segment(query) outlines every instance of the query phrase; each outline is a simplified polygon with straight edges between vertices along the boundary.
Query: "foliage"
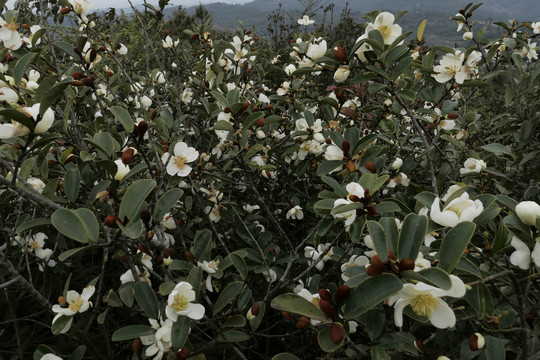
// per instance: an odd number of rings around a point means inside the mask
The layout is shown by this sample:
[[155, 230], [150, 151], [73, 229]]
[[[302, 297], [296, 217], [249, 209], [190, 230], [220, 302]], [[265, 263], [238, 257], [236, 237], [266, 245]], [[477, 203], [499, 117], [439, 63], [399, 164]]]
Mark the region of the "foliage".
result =
[[2, 325], [0, 351], [12, 359], [100, 358], [207, 359], [385, 358], [526, 358], [539, 353], [537, 267], [540, 263], [539, 231], [539, 69], [536, 49], [540, 23], [497, 23], [501, 36], [491, 39], [473, 18], [478, 5], [467, 4], [454, 18], [467, 47], [425, 46], [423, 26], [417, 33], [403, 32], [398, 23], [405, 13], [369, 12], [346, 38], [329, 34], [328, 29], [347, 32], [350, 16], [334, 27], [313, 23], [308, 14], [284, 29], [272, 46], [241, 25], [231, 36], [212, 29], [212, 17], [201, 8], [193, 18], [179, 10], [175, 21], [164, 20], [165, 0], [157, 7], [147, 4], [131, 18], [111, 11], [104, 18], [92, 14], [88, 1], [32, 2], [28, 8], [3, 12], [0, 87], [0, 208], [2, 240], [0, 258]]

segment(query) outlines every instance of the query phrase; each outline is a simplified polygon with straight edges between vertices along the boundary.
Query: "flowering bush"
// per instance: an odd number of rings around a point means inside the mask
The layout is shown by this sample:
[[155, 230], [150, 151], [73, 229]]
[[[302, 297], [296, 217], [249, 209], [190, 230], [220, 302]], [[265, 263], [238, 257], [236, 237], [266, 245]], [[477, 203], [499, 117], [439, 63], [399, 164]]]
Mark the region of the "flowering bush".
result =
[[[165, 0], [156, 8], [148, 4], [129, 21], [101, 23], [87, 0], [57, 3], [42, 1], [27, 9], [2, 13], [0, 84], [0, 209], [3, 218], [0, 251], [2, 325], [0, 347], [11, 358], [57, 359], [122, 358], [183, 359], [237, 358], [242, 359], [356, 358], [390, 359], [425, 358], [495, 359], [522, 358], [540, 353], [537, 270], [540, 265], [538, 158], [540, 150], [537, 46], [539, 23], [496, 23], [501, 37], [487, 40], [472, 15], [479, 5], [469, 4], [453, 17], [465, 40], [461, 49], [423, 43], [424, 21], [414, 35], [396, 24], [403, 14], [367, 13], [363, 33], [351, 48], [329, 43], [312, 29], [313, 19], [306, 15], [297, 21], [301, 27], [285, 57], [267, 53], [264, 41], [242, 27], [228, 39], [216, 37], [209, 21], [194, 23], [182, 33], [170, 33], [162, 16]], [[60, 26], [68, 19], [79, 27]]]

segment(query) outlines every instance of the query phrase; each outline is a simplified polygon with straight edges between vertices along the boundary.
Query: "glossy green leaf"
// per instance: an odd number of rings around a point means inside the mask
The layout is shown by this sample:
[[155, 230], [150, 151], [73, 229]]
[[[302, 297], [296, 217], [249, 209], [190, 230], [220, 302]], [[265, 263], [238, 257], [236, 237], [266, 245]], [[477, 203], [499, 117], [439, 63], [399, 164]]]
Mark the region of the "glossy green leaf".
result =
[[367, 227], [370, 235], [373, 241], [374, 246], [377, 253], [382, 261], [385, 262], [387, 258], [388, 254], [388, 246], [386, 237], [385, 232], [382, 226], [376, 221], [371, 220], [367, 222]]
[[[43, 94], [40, 104], [39, 114], [42, 115], [54, 104], [62, 97], [66, 88], [70, 85], [70, 81], [63, 81], [53, 86], [48, 88]], [[44, 84], [40, 84], [40, 88], [41, 86]]]
[[228, 318], [222, 326], [222, 328], [231, 327], [244, 327], [246, 324], [246, 318], [243, 316], [238, 314], [232, 316]]
[[109, 109], [114, 116], [120, 123], [126, 131], [130, 134], [133, 132], [135, 123], [130, 114], [127, 110], [119, 106], [114, 106], [110, 108]]
[[153, 335], [157, 331], [150, 326], [144, 325], [130, 325], [121, 328], [115, 331], [112, 335], [111, 340], [117, 342], [115, 341], [120, 341], [129, 340], [149, 335]]
[[378, 309], [373, 309], [366, 312], [365, 316], [365, 320], [366, 330], [369, 336], [372, 341], [378, 338], [381, 334], [385, 324], [386, 317], [384, 312]]
[[156, 185], [156, 181], [149, 179], [142, 179], [135, 182], [129, 186], [124, 195], [120, 204], [119, 217], [123, 220], [125, 216], [130, 221], [135, 220], [140, 214], [141, 208], [145, 199], [152, 191]]
[[91, 246], [85, 246], [83, 247], [75, 248], [67, 250], [63, 252], [58, 256], [58, 260], [62, 262], [66, 260], [72, 256], [78, 253], [91, 248]]
[[422, 41], [423, 36], [427, 22], [427, 19], [424, 19], [420, 24], [417, 31], [417, 39], [419, 42]]
[[439, 268], [433, 268], [429, 268], [416, 272], [412, 270], [402, 271], [401, 273], [403, 277], [409, 280], [420, 281], [425, 283], [431, 285], [438, 287], [444, 290], [449, 290], [452, 285], [450, 277], [445, 271]]
[[212, 242], [212, 233], [209, 229], [205, 229], [197, 232], [194, 239], [194, 243], [193, 252], [196, 260], [200, 262], [205, 261], [209, 261], [211, 258]]
[[442, 241], [439, 253], [440, 267], [449, 273], [453, 271], [462, 256], [474, 233], [476, 226], [473, 222], [461, 222], [451, 229], [448, 232]]
[[214, 305], [213, 310], [213, 315], [215, 315], [232, 302], [238, 295], [242, 290], [244, 283], [240, 281], [236, 281], [228, 284], [223, 290], [220, 294]]
[[79, 169], [77, 167], [73, 167], [66, 171], [64, 178], [64, 191], [69, 200], [73, 202], [77, 199], [77, 197], [80, 187], [81, 177]]
[[185, 316], [179, 316], [172, 326], [171, 331], [171, 336], [172, 346], [175, 352], [177, 352], [183, 348], [188, 337], [190, 330], [190, 321], [189, 317]]
[[16, 86], [20, 85], [21, 80], [26, 72], [31, 63], [36, 57], [39, 53], [28, 52], [18, 60], [14, 68], [13, 73], [13, 79]]
[[168, 191], [162, 195], [156, 204], [154, 211], [154, 219], [158, 220], [162, 218], [166, 213], [170, 211], [174, 204], [178, 202], [178, 201], [184, 193], [182, 189], [177, 188], [173, 188]]
[[383, 274], [366, 279], [354, 289], [346, 302], [345, 306], [344, 315], [346, 319], [353, 319], [364, 313], [384, 301], [384, 300], [398, 291], [402, 288], [402, 283], [396, 276], [388, 274]]
[[68, 323], [69, 322], [73, 320], [73, 317], [71, 316], [62, 315], [53, 323], [51, 327], [51, 331], [53, 335], [59, 335]]
[[323, 176], [338, 170], [343, 166], [344, 162], [340, 160], [328, 160], [330, 161], [325, 161], [320, 164], [317, 169], [317, 175], [319, 176]]
[[15, 233], [20, 234], [25, 231], [34, 228], [34, 227], [38, 227], [42, 228], [47, 225], [51, 225], [51, 220], [48, 218], [38, 218], [27, 221], [25, 221], [22, 223], [17, 227]]
[[13, 120], [25, 126], [31, 130], [32, 131], [35, 127], [36, 124], [34, 119], [21, 111], [13, 109], [0, 109], [0, 116], [2, 116], [6, 118], [6, 119]]
[[67, 237], [82, 243], [97, 242], [99, 235], [99, 224], [93, 212], [86, 208], [82, 208], [75, 210], [66, 209], [62, 208], [55, 211], [51, 217], [51, 221], [54, 227], [61, 233]]
[[399, 259], [409, 258], [413, 260], [416, 260], [419, 251], [427, 231], [428, 220], [426, 216], [414, 214], [409, 214], [404, 219], [397, 246], [397, 255]]
[[201, 267], [197, 266], [192, 269], [189, 274], [187, 280], [192, 286], [194, 291], [196, 295], [196, 301], [198, 301], [200, 294], [199, 295], [203, 274], [203, 270]]
[[259, 301], [254, 304], [260, 305], [259, 306], [259, 312], [257, 316], [249, 321], [250, 327], [252, 331], [256, 331], [259, 326], [264, 318], [266, 310], [266, 305], [263, 301]]
[[292, 354], [288, 353], [281, 353], [276, 355], [270, 360], [299, 360], [301, 359]]
[[151, 287], [145, 281], [140, 281], [135, 284], [134, 289], [134, 295], [137, 302], [144, 312], [146, 316], [150, 318], [157, 319], [158, 317], [158, 306], [157, 299], [154, 292]]
[[242, 331], [236, 330], [228, 330], [221, 333], [218, 337], [218, 341], [230, 343], [228, 342], [240, 342], [249, 340], [251, 338], [250, 335]]
[[280, 295], [273, 299], [271, 303], [271, 307], [277, 310], [286, 311], [292, 313], [301, 315], [314, 320], [318, 320], [327, 323], [331, 322], [322, 311], [315, 305], [309, 301], [295, 294], [290, 293]]

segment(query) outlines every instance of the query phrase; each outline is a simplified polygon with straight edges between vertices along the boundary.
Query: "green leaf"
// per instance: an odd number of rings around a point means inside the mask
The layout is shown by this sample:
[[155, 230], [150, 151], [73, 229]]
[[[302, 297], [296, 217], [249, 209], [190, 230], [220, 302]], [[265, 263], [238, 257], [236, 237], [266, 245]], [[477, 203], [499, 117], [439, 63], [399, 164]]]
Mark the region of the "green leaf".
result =
[[383, 227], [376, 221], [371, 220], [367, 222], [367, 227], [378, 255], [379, 255], [381, 261], [385, 262], [387, 258], [388, 254], [388, 246], [386, 236]]
[[338, 170], [343, 166], [343, 161], [341, 160], [328, 160], [330, 161], [325, 161], [320, 164], [317, 169], [317, 175], [319, 176], [323, 176]]
[[74, 46], [66, 42], [60, 41], [56, 41], [58, 42], [53, 43], [54, 46], [62, 50], [76, 61], [76, 60], [81, 58], [79, 54], [77, 54], [74, 50]]
[[154, 292], [151, 287], [145, 281], [140, 281], [135, 284], [134, 289], [134, 295], [137, 302], [144, 312], [147, 317], [155, 319], [158, 319], [159, 314], [158, 307], [157, 299]]
[[231, 342], [240, 342], [249, 340], [251, 338], [250, 335], [242, 331], [236, 330], [228, 330], [218, 335], [218, 341], [230, 343]]
[[374, 309], [368, 311], [365, 316], [366, 330], [369, 336], [372, 341], [378, 338], [382, 332], [384, 328], [385, 320], [385, 313], [378, 309]]
[[228, 122], [223, 120], [219, 120], [212, 128], [212, 130], [217, 130], [234, 132], [235, 130], [233, 126]]
[[64, 179], [64, 191], [69, 200], [73, 202], [77, 199], [77, 197], [80, 187], [81, 176], [78, 167], [73, 167], [66, 172]]
[[61, 263], [62, 262], [66, 260], [70, 257], [78, 253], [87, 249], [91, 248], [91, 246], [86, 246], [82, 247], [70, 249], [61, 253], [58, 257], [58, 259]]
[[450, 273], [453, 271], [462, 256], [474, 233], [476, 226], [473, 222], [461, 222], [451, 229], [448, 232], [442, 241], [439, 253], [440, 264], [441, 268]]
[[263, 301], [259, 301], [255, 303], [259, 305], [259, 312], [257, 316], [249, 321], [250, 327], [252, 331], [256, 331], [259, 326], [261, 323], [264, 317], [266, 309], [266, 305]]
[[35, 227], [43, 227], [47, 225], [51, 224], [51, 220], [48, 218], [38, 218], [27, 221], [26, 221], [21, 224], [16, 228], [15, 233], [20, 234], [25, 231]]
[[45, 345], [41, 344], [36, 349], [33, 355], [33, 360], [41, 360], [44, 355], [49, 354], [55, 354], [54, 350], [51, 348]]
[[205, 229], [197, 232], [194, 239], [194, 255], [197, 261], [208, 261], [211, 259], [212, 241], [212, 233], [209, 229]]
[[124, 284], [119, 287], [118, 292], [120, 298], [125, 305], [129, 308], [133, 307], [134, 295], [134, 289], [133, 291], [134, 282], [129, 282]]
[[133, 132], [134, 128], [134, 121], [131, 116], [127, 110], [119, 106], [114, 106], [109, 109], [114, 116], [121, 124], [126, 131], [130, 134]]
[[17, 62], [14, 69], [13, 74], [13, 78], [16, 86], [19, 86], [22, 79], [26, 71], [32, 62], [38, 54], [39, 53], [35, 53], [29, 52], [20, 58]]
[[488, 335], [485, 336], [486, 347], [484, 353], [486, 360], [506, 360], [506, 350], [503, 342], [501, 339]]
[[202, 279], [203, 274], [203, 270], [201, 267], [197, 266], [192, 269], [189, 274], [187, 280], [192, 286], [194, 291], [196, 295], [196, 300], [198, 300], [200, 293], [199, 295]]
[[144, 325], [130, 325], [119, 329], [114, 332], [112, 336], [112, 341], [121, 341], [133, 339], [138, 338], [143, 336], [152, 335], [157, 331], [150, 326]]
[[228, 318], [222, 326], [222, 328], [231, 327], [244, 327], [246, 324], [246, 318], [243, 316], [238, 314], [232, 316]]
[[[55, 103], [60, 99], [64, 93], [64, 91], [69, 84], [70, 86], [70, 81], [64, 81], [57, 84], [51, 88], [50, 86], [43, 94], [40, 105], [39, 114], [42, 115]], [[44, 84], [40, 84], [39, 90]]]
[[87, 347], [84, 345], [80, 345], [74, 350], [71, 356], [70, 360], [82, 360], [86, 351]]
[[401, 273], [405, 279], [418, 281], [438, 287], [444, 290], [449, 290], [452, 285], [451, 280], [448, 274], [443, 270], [439, 268], [430, 268], [417, 272], [412, 270], [402, 271]]
[[34, 119], [21, 111], [13, 109], [1, 109], [0, 112], [0, 116], [2, 116], [6, 118], [7, 119], [16, 121], [30, 129], [32, 132], [35, 127], [36, 124]]
[[270, 360], [299, 360], [301, 359], [292, 354], [288, 353], [281, 353], [276, 355]]
[[419, 250], [424, 240], [427, 230], [428, 221], [427, 217], [415, 214], [409, 214], [404, 219], [397, 246], [397, 252], [398, 259], [410, 258], [414, 261], [417, 258]]
[[171, 336], [172, 346], [175, 352], [177, 352], [183, 348], [188, 337], [190, 330], [190, 321], [189, 317], [185, 316], [179, 316], [176, 322], [173, 323], [171, 330]]
[[420, 24], [417, 31], [417, 39], [420, 43], [422, 41], [423, 33], [424, 33], [427, 22], [427, 19], [424, 19]]
[[327, 323], [331, 322], [322, 311], [315, 305], [309, 301], [295, 294], [290, 293], [280, 295], [273, 299], [271, 303], [271, 307], [277, 310], [286, 311], [292, 313], [301, 315], [314, 320], [318, 320]]
[[386, 238], [387, 244], [390, 250], [395, 253], [397, 252], [397, 247], [399, 236], [399, 231], [396, 223], [394, 217], [383, 217], [379, 222], [382, 227], [383, 227]]
[[389, 360], [391, 359], [386, 352], [381, 346], [375, 345], [371, 347], [371, 356], [372, 360]]
[[496, 143], [491, 143], [480, 147], [481, 148], [498, 156], [502, 154], [504, 154], [509, 155], [513, 157], [514, 156], [511, 150], [506, 146], [502, 144]]
[[354, 319], [382, 302], [387, 298], [400, 290], [403, 286], [401, 282], [396, 276], [388, 274], [382, 274], [367, 279], [358, 285], [353, 291], [346, 302], [344, 313], [345, 319]]
[[408, 56], [403, 58], [396, 64], [392, 73], [392, 78], [395, 79], [397, 78], [405, 72], [414, 59], [412, 57]]
[[173, 188], [168, 191], [160, 197], [154, 209], [154, 219], [160, 220], [167, 212], [169, 212], [173, 205], [180, 199], [184, 192], [178, 188]]
[[97, 242], [99, 235], [99, 224], [93, 212], [86, 208], [82, 208], [75, 210], [66, 209], [62, 208], [55, 211], [51, 217], [51, 221], [54, 227], [62, 234], [72, 239], [82, 243]]
[[142, 220], [140, 219], [134, 222], [130, 222], [125, 225], [124, 225], [119, 222], [117, 222], [118, 227], [119, 227], [123, 234], [127, 236], [131, 239], [138, 239], [142, 234], [144, 230], [144, 226]]
[[129, 186], [124, 195], [121, 202], [119, 212], [119, 217], [123, 221], [125, 216], [130, 221], [135, 220], [140, 214], [141, 208], [145, 199], [152, 191], [156, 185], [155, 181], [151, 179], [142, 179], [135, 182]]
[[214, 304], [213, 313], [214, 317], [220, 311], [234, 300], [238, 295], [241, 291], [244, 285], [244, 283], [240, 281], [229, 283], [221, 293], [219, 297]]
[[61, 315], [52, 325], [51, 330], [54, 336], [55, 335], [59, 335], [68, 323], [70, 321], [72, 321], [72, 316]]

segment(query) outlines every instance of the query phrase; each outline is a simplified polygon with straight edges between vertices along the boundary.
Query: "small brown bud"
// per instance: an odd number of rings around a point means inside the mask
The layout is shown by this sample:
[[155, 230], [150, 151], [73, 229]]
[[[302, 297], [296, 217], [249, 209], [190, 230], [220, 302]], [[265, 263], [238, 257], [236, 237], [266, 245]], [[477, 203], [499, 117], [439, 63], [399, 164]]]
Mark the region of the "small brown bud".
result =
[[24, 22], [21, 26], [22, 28], [28, 31], [30, 31], [30, 27], [25, 23]]
[[327, 317], [332, 318], [333, 318], [335, 314], [335, 310], [333, 306], [329, 301], [322, 299], [319, 300], [319, 305], [320, 309], [324, 312]]
[[146, 133], [148, 129], [148, 124], [144, 119], [137, 124], [137, 128], [136, 128], [139, 139], [142, 139]]
[[60, 14], [64, 15], [68, 14], [71, 10], [71, 9], [67, 7], [63, 7], [60, 11]]
[[293, 317], [287, 312], [286, 311], [282, 311], [282, 313], [281, 313], [283, 318], [290, 321], [295, 321], [294, 317]]
[[153, 120], [155, 119], [157, 115], [157, 111], [156, 109], [152, 109], [151, 114], [151, 119]]
[[261, 127], [265, 125], [265, 122], [264, 118], [261, 118], [256, 121], [256, 125]]
[[309, 324], [309, 319], [306, 319], [308, 318], [301, 316], [303, 317], [300, 317], [298, 321], [297, 321], [295, 326], [299, 329], [305, 329]]
[[465, 14], [465, 13], [464, 9], [460, 9], [458, 12], [463, 15]]
[[64, 162], [64, 165], [72, 162], [76, 159], [74, 154], [69, 154], [71, 155], [68, 155]]
[[107, 70], [106, 73], [107, 76], [113, 76], [114, 74], [114, 72], [110, 70]]
[[94, 85], [94, 79], [90, 77], [85, 77], [87, 78], [82, 78], [81, 80], [82, 84], [86, 86], [90, 86], [90, 87]]
[[344, 140], [342, 143], [342, 149], [344, 153], [344, 154], [348, 154], [348, 153], [350, 149], [350, 144], [348, 140]]
[[336, 303], [339, 304], [344, 301], [348, 298], [350, 294], [350, 290], [349, 286], [345, 285], [342, 285], [336, 289], [335, 295]]
[[114, 228], [118, 228], [118, 226], [117, 221], [121, 222], [120, 218], [115, 215], [109, 215], [105, 218], [104, 223], [107, 227]]
[[418, 349], [420, 352], [424, 352], [425, 350], [425, 348], [423, 342], [421, 340], [415, 339], [413, 343], [413, 344], [417, 350]]
[[473, 15], [472, 12], [468, 12], [465, 16], [467, 18], [473, 17], [471, 16]]
[[263, 109], [263, 110], [267, 111], [272, 110], [274, 106], [271, 104], [266, 105]]
[[329, 137], [325, 139], [325, 143], [327, 144], [331, 144], [332, 142], [331, 138]]
[[276, 250], [272, 247], [270, 247], [269, 250], [274, 256], [277, 256]]
[[82, 81], [76, 80], [74, 81], [72, 81], [71, 84], [73, 86], [81, 86], [83, 85]]
[[230, 113], [232, 111], [230, 107], [225, 107], [223, 110], [224, 113]]
[[140, 338], [136, 338], [135, 340], [134, 338], [132, 345], [133, 353], [137, 355], [141, 355], [143, 345], [141, 340]]
[[394, 251], [388, 250], [388, 254], [387, 256], [388, 260], [393, 261], [397, 261], [397, 257], [396, 256], [393, 252]]
[[144, 245], [140, 244], [138, 246], [138, 250], [143, 253], [148, 254], [148, 250]]
[[367, 267], [366, 272], [369, 276], [375, 276], [379, 275], [387, 270], [385, 266], [382, 264], [372, 264]]
[[145, 238], [147, 242], [151, 241], [154, 236], [154, 234], [155, 234], [153, 230], [150, 230], [145, 233]]
[[151, 219], [151, 215], [149, 211], [145, 209], [146, 210], [142, 210], [140, 214], [141, 220], [142, 220], [144, 224], [148, 225], [149, 224]]
[[259, 314], [260, 310], [260, 305], [258, 304], [254, 304], [251, 308], [251, 313], [253, 316], [257, 316]]
[[373, 206], [369, 205], [365, 208], [368, 214], [369, 215], [374, 216], [378, 214], [378, 212], [376, 208]]
[[47, 164], [48, 166], [52, 166], [58, 163], [54, 160], [47, 160]]
[[341, 323], [340, 323], [335, 322], [330, 325], [330, 331], [329, 329], [330, 336], [334, 344], [340, 344], [343, 340], [345, 336], [345, 330]]
[[85, 77], [86, 76], [82, 73], [77, 71], [70, 73], [70, 76], [74, 78], [74, 80], [79, 80]]
[[471, 335], [469, 343], [470, 345], [470, 349], [473, 351], [484, 349], [486, 345], [485, 343], [485, 339], [483, 335], [479, 333], [475, 333]]
[[342, 47], [335, 47], [333, 50], [334, 57], [339, 61], [343, 63], [347, 62], [348, 60], [347, 54], [344, 48]]
[[318, 292], [320, 298], [329, 302], [333, 301], [332, 300], [332, 297], [330, 292], [326, 289], [319, 289]]
[[398, 267], [400, 271], [413, 270], [415, 267], [415, 262], [410, 258], [403, 258], [399, 263]]
[[169, 35], [170, 33], [171, 32], [167, 29], [166, 28], [163, 32], [163, 37], [165, 37]]
[[179, 360], [184, 360], [188, 359], [190, 355], [190, 351], [186, 348], [185, 347], [183, 348], [177, 352], [176, 357]]
[[121, 158], [122, 162], [127, 165], [128, 164], [132, 163], [135, 159], [135, 150], [131, 148], [127, 148], [122, 154], [122, 156]]
[[449, 119], [455, 119], [459, 118], [459, 114], [455, 113], [450, 113], [446, 115], [446, 118]]
[[65, 299], [64, 296], [59, 296], [58, 299], [58, 303], [63, 307], [64, 307], [68, 304], [67, 303]]
[[186, 251], [184, 255], [185, 255], [187, 261], [192, 262], [196, 261], [194, 256], [191, 252], [187, 251]]
[[247, 100], [240, 108], [238, 111], [238, 114], [240, 114], [247, 110], [248, 106], [249, 107], [250, 104]]
[[381, 265], [383, 264], [379, 256], [377, 254], [373, 256], [372, 257], [370, 261], [370, 264], [377, 265]]
[[376, 167], [374, 163], [370, 161], [367, 161], [365, 165], [366, 169], [372, 173], [376, 173], [377, 171]]
[[163, 253], [163, 257], [166, 258], [174, 258], [176, 255], [176, 250], [174, 248], [168, 247], [170, 248], [165, 249]]
[[349, 200], [350, 200], [354, 202], [359, 202], [362, 200], [356, 195], [350, 195], [348, 196]]
[[356, 166], [354, 162], [355, 161], [349, 160], [348, 160], [346, 164], [346, 166], [347, 170], [351, 173], [356, 171]]
[[190, 40], [194, 41], [195, 40], [199, 39], [200, 35], [197, 33], [195, 33], [190, 36]]

